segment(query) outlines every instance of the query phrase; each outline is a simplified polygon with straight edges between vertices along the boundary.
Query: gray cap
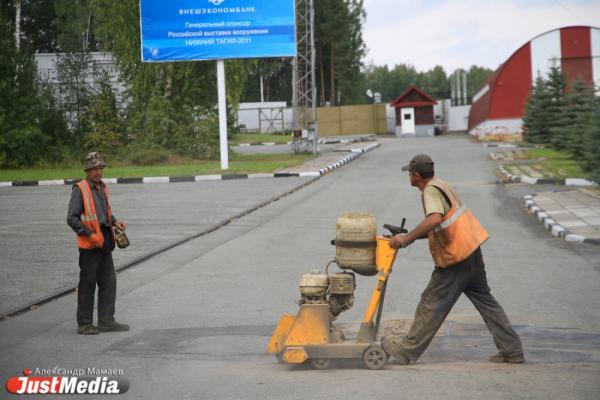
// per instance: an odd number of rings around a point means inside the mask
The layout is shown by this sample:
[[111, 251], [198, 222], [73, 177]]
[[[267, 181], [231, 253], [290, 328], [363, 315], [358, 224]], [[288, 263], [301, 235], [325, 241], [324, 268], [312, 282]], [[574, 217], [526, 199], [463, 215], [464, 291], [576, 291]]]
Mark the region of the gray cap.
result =
[[102, 156], [97, 152], [92, 152], [87, 155], [87, 156], [84, 162], [84, 171], [86, 171], [93, 168], [98, 168], [98, 167], [102, 168], [106, 167], [106, 165]]
[[402, 167], [402, 171], [414, 171], [424, 173], [434, 173], [434, 163], [430, 156], [424, 154], [420, 154], [413, 157], [410, 161], [408, 165]]

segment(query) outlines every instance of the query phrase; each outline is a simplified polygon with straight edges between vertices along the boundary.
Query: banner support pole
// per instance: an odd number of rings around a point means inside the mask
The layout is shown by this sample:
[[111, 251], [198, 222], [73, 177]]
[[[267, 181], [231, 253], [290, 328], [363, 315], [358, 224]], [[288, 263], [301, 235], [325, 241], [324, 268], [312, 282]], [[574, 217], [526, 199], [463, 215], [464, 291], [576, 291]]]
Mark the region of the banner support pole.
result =
[[219, 128], [220, 146], [220, 152], [221, 170], [226, 170], [229, 168], [228, 151], [227, 124], [226, 93], [224, 60], [217, 60], [217, 75], [218, 97]]

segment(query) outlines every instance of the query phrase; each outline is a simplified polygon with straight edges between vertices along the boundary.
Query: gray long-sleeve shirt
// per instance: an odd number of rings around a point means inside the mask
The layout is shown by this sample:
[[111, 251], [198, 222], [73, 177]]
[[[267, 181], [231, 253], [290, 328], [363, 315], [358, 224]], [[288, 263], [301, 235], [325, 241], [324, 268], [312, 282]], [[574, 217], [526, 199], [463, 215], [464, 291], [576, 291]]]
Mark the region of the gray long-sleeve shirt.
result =
[[[90, 236], [92, 233], [90, 229], [81, 222], [81, 216], [84, 211], [84, 207], [82, 194], [78, 186], [75, 185], [73, 188], [68, 208], [67, 219], [67, 224], [74, 230], [76, 234]], [[87, 181], [90, 186], [95, 207], [99, 223], [101, 227], [110, 227], [114, 225], [117, 220], [113, 214], [112, 216], [112, 221], [108, 222], [108, 217], [107, 200], [104, 191], [104, 183], [102, 182], [97, 186], [90, 180], [86, 178]]]

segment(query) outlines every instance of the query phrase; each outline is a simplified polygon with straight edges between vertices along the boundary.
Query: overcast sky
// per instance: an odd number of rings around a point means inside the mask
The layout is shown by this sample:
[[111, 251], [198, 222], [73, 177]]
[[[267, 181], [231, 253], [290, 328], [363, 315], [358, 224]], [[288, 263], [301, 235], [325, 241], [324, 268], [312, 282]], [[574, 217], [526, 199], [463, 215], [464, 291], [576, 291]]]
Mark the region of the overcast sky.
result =
[[574, 25], [600, 26], [600, 0], [365, 0], [367, 18], [364, 28], [364, 38], [369, 51], [363, 61], [368, 64], [393, 66], [402, 63], [412, 64], [419, 70], [426, 70], [440, 64], [448, 73], [459, 67], [468, 67], [475, 64], [495, 69], [518, 48], [537, 35], [559, 27]]

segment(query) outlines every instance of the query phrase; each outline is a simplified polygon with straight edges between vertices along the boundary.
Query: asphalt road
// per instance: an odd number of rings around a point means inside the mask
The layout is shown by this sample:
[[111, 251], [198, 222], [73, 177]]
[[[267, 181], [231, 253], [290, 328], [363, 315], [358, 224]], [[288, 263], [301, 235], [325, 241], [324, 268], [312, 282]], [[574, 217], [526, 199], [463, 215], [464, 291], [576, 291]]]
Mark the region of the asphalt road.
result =
[[[27, 368], [122, 368], [132, 387], [121, 398], [235, 399], [244, 398], [277, 399], [387, 398], [452, 399], [546, 399], [550, 398], [597, 399], [600, 392], [600, 248], [588, 245], [570, 244], [551, 236], [533, 217], [525, 213], [521, 196], [541, 188], [522, 185], [498, 186], [486, 149], [461, 137], [441, 137], [424, 139], [384, 140], [382, 146], [297, 192], [208, 234], [118, 274], [117, 319], [131, 324], [132, 331], [87, 337], [75, 335], [75, 295], [69, 295], [0, 324], [0, 375], [5, 379]], [[436, 160], [437, 174], [453, 184], [493, 237], [483, 247], [490, 287], [522, 337], [528, 362], [523, 365], [501, 365], [485, 362], [495, 351], [492, 340], [475, 310], [465, 297], [460, 299], [428, 351], [415, 366], [390, 365], [380, 371], [369, 371], [354, 363], [325, 371], [279, 365], [264, 351], [271, 332], [282, 313], [297, 311], [298, 278], [308, 270], [323, 267], [335, 254], [329, 242], [335, 234], [335, 219], [345, 211], [373, 212], [379, 225], [398, 222], [405, 216], [411, 228], [423, 217], [418, 192], [399, 169], [413, 154], [427, 152]], [[388, 289], [384, 317], [389, 329], [405, 329], [431, 273], [431, 261], [423, 241], [400, 253]], [[359, 278], [354, 308], [338, 318], [340, 325], [352, 332], [360, 321], [375, 279]], [[168, 199], [182, 196], [190, 188], [182, 184]], [[143, 201], [153, 202], [151, 191]], [[209, 207], [218, 213], [219, 203]]]
[[[66, 224], [67, 207], [72, 189], [68, 186], [41, 186], [37, 187], [12, 187], [0, 188], [0, 262], [2, 266], [2, 278], [0, 284], [0, 315], [4, 314], [75, 285], [78, 278], [77, 249], [73, 232]], [[154, 184], [110, 185], [112, 207], [115, 215], [129, 224], [127, 233], [132, 245], [124, 250], [117, 250], [114, 254], [114, 261], [117, 268], [139, 257], [204, 230], [245, 210], [307, 182], [309, 178], [267, 178], [235, 181], [206, 181], [195, 183], [158, 183]]]

